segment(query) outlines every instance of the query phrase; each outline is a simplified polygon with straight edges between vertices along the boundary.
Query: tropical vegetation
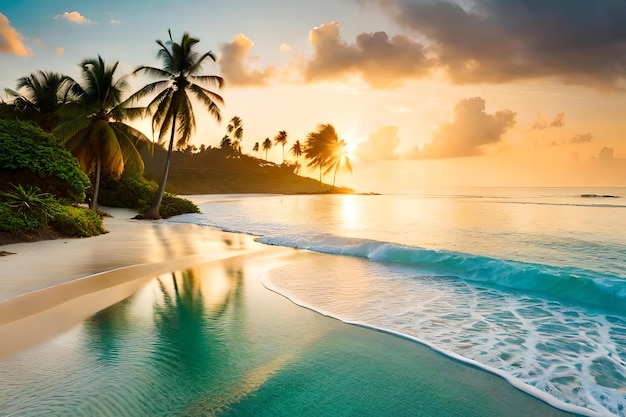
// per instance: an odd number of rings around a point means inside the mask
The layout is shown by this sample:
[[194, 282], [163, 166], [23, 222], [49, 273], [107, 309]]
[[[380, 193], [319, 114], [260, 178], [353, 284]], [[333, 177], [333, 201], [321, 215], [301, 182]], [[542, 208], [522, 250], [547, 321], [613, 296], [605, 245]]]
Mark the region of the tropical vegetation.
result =
[[[219, 122], [222, 117], [220, 107], [225, 100], [213, 90], [224, 85], [221, 76], [203, 74], [202, 64], [216, 59], [212, 52], [198, 53], [196, 49], [199, 40], [185, 33], [177, 43], [168, 30], [169, 40], [156, 40], [161, 67], [139, 66], [132, 74], [145, 74], [154, 79], [124, 100], [129, 86], [127, 76], [117, 76], [118, 61], [108, 66], [102, 57], [86, 59], [80, 63], [81, 82], [61, 73], [38, 71], [19, 79], [15, 90], [6, 89], [8, 99], [0, 101], [0, 231], [31, 231], [51, 227], [64, 234], [87, 236], [103, 232], [101, 219], [96, 214], [99, 205], [129, 207], [143, 213], [140, 218], [155, 219], [199, 210], [192, 202], [169, 194], [166, 190], [192, 193], [213, 192], [351, 192], [333, 187], [339, 170], [352, 171], [344, 141], [339, 139], [333, 125], [320, 125], [302, 141], [296, 140], [289, 149], [292, 160], [286, 160], [287, 131], [281, 129], [273, 140], [268, 137], [254, 144], [253, 152], [265, 152], [265, 161], [242, 153], [244, 122], [238, 115], [230, 119], [219, 148], [190, 146], [189, 142], [195, 131], [197, 110], [195, 105]], [[152, 131], [158, 142], [156, 146], [141, 132], [127, 123], [136, 117], [151, 117]], [[319, 182], [297, 175], [302, 165], [302, 158], [307, 159], [309, 167], [320, 170]], [[282, 146], [282, 165], [269, 162], [269, 152], [274, 144]], [[175, 165], [176, 180], [170, 188], [168, 182], [172, 161], [185, 161]], [[334, 170], [332, 187], [323, 185], [322, 176]], [[90, 200], [92, 211], [76, 205], [86, 198]]]
[[103, 226], [101, 218], [92, 210], [76, 205], [85, 199], [85, 191], [91, 186], [88, 177], [81, 171], [77, 161], [62, 145], [55, 137], [28, 123], [15, 120], [0, 120], [0, 208], [0, 232], [6, 232], [17, 236], [16, 240], [25, 240], [29, 234], [43, 232], [68, 236], [91, 236], [106, 232]]
[[98, 210], [99, 187], [102, 173], [106, 173], [118, 179], [125, 169], [133, 169], [140, 175], [145, 165], [136, 147], [141, 142], [149, 144], [150, 140], [138, 130], [124, 123], [125, 119], [130, 119], [143, 115], [143, 109], [128, 108], [122, 100], [123, 91], [127, 88], [126, 76], [115, 80], [115, 73], [119, 62], [107, 65], [99, 55], [97, 59], [86, 59], [80, 64], [84, 85], [74, 82], [70, 86], [75, 99], [64, 105], [61, 122], [52, 131], [63, 139], [65, 145], [78, 160], [83, 171], [89, 173], [94, 169], [94, 179], [91, 209]]
[[164, 43], [160, 40], [155, 41], [160, 47], [156, 56], [162, 60], [163, 68], [141, 66], [134, 71], [135, 74], [142, 73], [159, 80], [148, 84], [132, 96], [129, 100], [139, 100], [156, 92], [157, 93], [147, 106], [147, 110], [152, 116], [152, 132], [158, 131], [159, 142], [163, 144], [169, 134], [168, 155], [161, 180], [150, 207], [139, 217], [146, 219], [157, 219], [161, 217], [159, 210], [167, 182], [172, 153], [175, 143], [177, 148], [182, 148], [187, 144], [195, 130], [195, 117], [190, 96], [203, 106], [205, 110], [219, 122], [222, 117], [218, 105], [223, 103], [223, 97], [203, 86], [221, 87], [224, 79], [215, 75], [200, 75], [204, 61], [208, 59], [215, 61], [215, 55], [210, 51], [199, 55], [194, 48], [200, 41], [184, 32], [180, 44], [173, 41], [171, 31], [167, 31], [170, 39]]
[[12, 98], [13, 110], [13, 114], [21, 120], [31, 121], [38, 125], [46, 132], [51, 132], [58, 122], [59, 116], [59, 109], [72, 98], [71, 91], [73, 80], [68, 76], [54, 72], [44, 71], [39, 71], [17, 80], [17, 90], [22, 90], [23, 93], [9, 89], [5, 89], [8, 96]]
[[310, 133], [307, 137], [304, 149], [304, 154], [309, 161], [308, 166], [320, 169], [320, 182], [322, 182], [322, 170], [324, 174], [334, 170], [333, 186], [334, 186], [337, 172], [340, 168], [345, 169], [351, 172], [352, 170], [349, 159], [345, 150], [346, 142], [339, 139], [334, 127], [329, 124], [321, 124], [316, 131]]

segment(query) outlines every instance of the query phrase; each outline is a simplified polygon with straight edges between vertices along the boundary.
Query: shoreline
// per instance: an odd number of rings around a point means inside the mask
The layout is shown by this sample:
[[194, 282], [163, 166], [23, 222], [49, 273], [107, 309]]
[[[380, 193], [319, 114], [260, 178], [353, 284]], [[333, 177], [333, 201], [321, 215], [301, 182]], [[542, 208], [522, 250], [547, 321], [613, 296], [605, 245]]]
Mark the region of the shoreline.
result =
[[[279, 253], [284, 250], [255, 242], [253, 237], [195, 225], [159, 221], [151, 222], [132, 220], [133, 211], [115, 209], [115, 217], [105, 218], [105, 225], [112, 233], [88, 239], [65, 239], [8, 245], [4, 248], [17, 254], [0, 259], [11, 267], [3, 267], [0, 273], [0, 339], [9, 341], [0, 350], [0, 358], [19, 352], [62, 333], [99, 311], [128, 297], [157, 275], [208, 262], [220, 262], [230, 258], [253, 255], [255, 260], [263, 252]], [[520, 387], [504, 376], [470, 362], [453, 357], [419, 340], [389, 331], [344, 321], [348, 325], [354, 325], [404, 338], [431, 349], [450, 360], [463, 363], [501, 377], [503, 381], [543, 402], [566, 412], [580, 413], [582, 409], [563, 407]], [[339, 320], [331, 315], [313, 309], [266, 285], [266, 289], [288, 299], [293, 304]], [[151, 247], [137, 245], [138, 236], [152, 241]], [[11, 274], [21, 275], [16, 285], [7, 285]], [[51, 261], [52, 265], [35, 261], [39, 256]], [[83, 263], [75, 264], [77, 256], [82, 256]], [[93, 258], [98, 249], [102, 256]], [[121, 259], [109, 259], [120, 255]], [[43, 267], [47, 272], [42, 276]]]

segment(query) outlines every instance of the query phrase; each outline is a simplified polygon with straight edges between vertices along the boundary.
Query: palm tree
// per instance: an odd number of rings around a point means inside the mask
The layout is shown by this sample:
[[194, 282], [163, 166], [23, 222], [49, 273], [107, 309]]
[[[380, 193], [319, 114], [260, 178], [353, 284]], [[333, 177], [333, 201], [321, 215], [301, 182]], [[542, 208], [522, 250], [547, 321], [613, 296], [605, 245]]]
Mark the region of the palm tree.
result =
[[220, 148], [223, 150], [231, 150], [233, 146], [233, 144], [229, 136], [227, 135], [226, 135], [221, 139], [220, 144]]
[[255, 142], [254, 146], [253, 147], [253, 152], [258, 152], [260, 148], [259, 142]]
[[74, 82], [71, 87], [75, 100], [65, 104], [62, 115], [69, 115], [61, 120], [53, 132], [63, 140], [66, 147], [78, 160], [82, 170], [88, 174], [95, 167], [93, 191], [92, 209], [97, 211], [100, 180], [102, 172], [108, 173], [114, 178], [119, 178], [125, 169], [131, 167], [141, 173], [145, 167], [136, 146], [140, 141], [150, 145], [150, 140], [141, 132], [123, 122], [143, 114], [143, 109], [125, 107], [121, 99], [122, 93], [127, 86], [125, 77], [113, 80], [118, 61], [108, 67], [99, 55], [97, 59], [86, 59], [80, 63], [84, 86]]
[[228, 124], [227, 129], [228, 134], [232, 134], [233, 138], [231, 141], [231, 145], [234, 150], [240, 153], [241, 151], [241, 147], [240, 143], [243, 137], [243, 124], [239, 116], [233, 116]]
[[351, 173], [352, 173], [352, 169], [349, 158], [345, 149], [347, 144], [343, 139], [338, 142], [335, 151], [329, 161], [328, 167], [326, 171], [327, 172], [334, 168], [333, 182], [332, 186], [335, 187], [335, 182], [338, 169], [344, 169]]
[[30, 74], [17, 80], [17, 90], [23, 89], [26, 91], [22, 94], [15, 90], [4, 89], [9, 96], [14, 98], [12, 103], [17, 114], [23, 119], [36, 122], [44, 131], [51, 132], [58, 122], [58, 116], [57, 112], [60, 107], [71, 99], [70, 95], [71, 87], [74, 81], [68, 76], [53, 72], [39, 71], [40, 72]]
[[284, 147], [287, 142], [287, 132], [281, 129], [274, 139], [274, 140], [276, 144], [280, 144], [282, 145], [283, 157], [283, 164], [284, 162]]
[[334, 168], [335, 172], [335, 178], [338, 167], [345, 166], [351, 173], [352, 169], [345, 151], [346, 144], [344, 140], [339, 140], [334, 127], [329, 124], [322, 124], [318, 126], [317, 131], [309, 133], [307, 137], [304, 152], [306, 158], [310, 160], [308, 167], [320, 167], [320, 184], [322, 181], [322, 171], [325, 167], [324, 175]]
[[290, 153], [297, 158], [301, 156], [304, 152], [303, 146], [299, 140], [296, 140], [290, 149]]
[[320, 184], [322, 181], [322, 169], [327, 166], [330, 155], [333, 151], [331, 148], [333, 143], [338, 142], [338, 138], [333, 126], [329, 124], [322, 124], [318, 126], [317, 131], [309, 133], [306, 140], [304, 152], [305, 158], [309, 160], [308, 167], [319, 167], [320, 171]]
[[169, 130], [168, 152], [161, 182], [149, 209], [139, 217], [145, 219], [157, 219], [161, 217], [159, 211], [168, 177], [174, 141], [178, 149], [186, 144], [195, 130], [195, 118], [189, 93], [219, 122], [222, 117], [217, 103], [224, 104], [221, 96], [202, 85], [222, 87], [223, 81], [222, 77], [211, 75], [198, 75], [206, 58], [215, 61], [215, 56], [211, 51], [198, 55], [193, 48], [200, 40], [191, 37], [188, 33], [184, 33], [180, 43], [174, 42], [168, 29], [169, 40], [164, 43], [160, 40], [155, 41], [160, 47], [157, 56], [163, 63], [163, 68], [144, 66], [137, 68], [134, 73], [144, 73], [159, 80], [145, 86], [132, 96], [131, 100], [137, 100], [157, 91], [158, 93], [147, 106], [148, 111], [152, 114], [152, 126], [153, 132], [158, 129], [159, 142], [164, 143]]
[[263, 141], [262, 148], [266, 153], [266, 162], [268, 159], [268, 152], [270, 148], [271, 150], [272, 145], [272, 141], [268, 138], [267, 138]]

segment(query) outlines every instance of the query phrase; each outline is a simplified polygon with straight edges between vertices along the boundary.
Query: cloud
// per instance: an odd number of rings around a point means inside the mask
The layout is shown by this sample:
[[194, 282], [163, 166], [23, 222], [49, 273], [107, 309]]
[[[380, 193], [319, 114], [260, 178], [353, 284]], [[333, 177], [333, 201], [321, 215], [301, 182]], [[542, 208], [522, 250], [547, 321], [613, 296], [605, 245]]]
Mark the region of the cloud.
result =
[[550, 124], [550, 127], [563, 127], [565, 123], [565, 114], [563, 113], [557, 113], [557, 114]]
[[13, 54], [20, 56], [28, 56], [32, 55], [32, 51], [25, 46], [22, 41], [22, 35], [15, 29], [11, 26], [9, 20], [4, 14], [0, 13], [0, 53]]
[[77, 11], [73, 11], [71, 12], [64, 12], [60, 17], [73, 23], [79, 24], [82, 25], [87, 25], [93, 23], [92, 21], [83, 16]]
[[537, 114], [532, 126], [531, 125], [531, 129], [536, 130], [543, 130], [554, 127], [555, 128], [563, 127], [565, 123], [565, 113], [557, 113], [556, 115], [550, 123], [541, 115]]
[[516, 114], [509, 110], [503, 110], [490, 115], [485, 112], [485, 101], [480, 96], [461, 100], [455, 105], [451, 121], [443, 121], [433, 135], [431, 142], [420, 149], [414, 149], [412, 158], [448, 158], [473, 156], [484, 154], [484, 146], [499, 143], [507, 130], [516, 124]]
[[588, 133], [584, 134], [580, 134], [570, 138], [569, 142], [573, 144], [579, 144], [592, 142], [594, 138], [592, 134]]
[[600, 152], [598, 156], [598, 162], [602, 163], [603, 164], [608, 164], [612, 163], [615, 159], [614, 154], [614, 150], [613, 148], [603, 147]]
[[398, 135], [399, 128], [395, 126], [385, 126], [379, 128], [374, 132], [369, 134], [369, 138], [365, 141], [360, 143], [355, 154], [358, 159], [364, 162], [369, 162], [391, 160], [395, 160], [399, 158], [396, 149], [400, 142]]
[[55, 53], [56, 55], [60, 57], [64, 56], [64, 48], [62, 47], [57, 47]]
[[544, 130], [548, 128], [548, 123], [546, 119], [542, 115], [538, 114], [537, 114], [531, 128], [533, 130]]
[[351, 76], [358, 75], [370, 85], [375, 88], [392, 88], [400, 86], [404, 80], [423, 76], [429, 73], [431, 66], [431, 60], [427, 58], [424, 46], [405, 36], [399, 35], [390, 38], [385, 32], [365, 33], [358, 35], [354, 44], [350, 44], [341, 38], [339, 22], [330, 22], [317, 27], [310, 31], [309, 40], [314, 49], [314, 55], [305, 63], [304, 74], [306, 81], [312, 81], [345, 78]]
[[121, 22], [119, 20], [115, 19], [110, 19], [110, 24], [114, 25], [121, 24]]
[[285, 43], [283, 43], [279, 46], [279, 50], [284, 53], [287, 53], [291, 51], [291, 46]]
[[452, 81], [459, 83], [501, 83], [524, 79], [547, 78], [556, 79], [562, 82], [606, 88], [616, 87], [623, 80], [626, 73], [626, 3], [622, 0], [552, 0], [548, 1], [534, 0], [465, 0], [462, 5], [452, 0], [378, 0], [385, 10], [406, 29], [419, 36], [425, 38], [438, 62], [438, 66], [447, 72]]
[[270, 78], [274, 75], [275, 71], [274, 67], [268, 67], [262, 71], [251, 70], [250, 65], [257, 57], [252, 57], [249, 55], [254, 43], [243, 34], [236, 35], [231, 43], [226, 43], [221, 46], [221, 50], [222, 54], [218, 61], [222, 75], [225, 79], [228, 85], [253, 86], [265, 85]]

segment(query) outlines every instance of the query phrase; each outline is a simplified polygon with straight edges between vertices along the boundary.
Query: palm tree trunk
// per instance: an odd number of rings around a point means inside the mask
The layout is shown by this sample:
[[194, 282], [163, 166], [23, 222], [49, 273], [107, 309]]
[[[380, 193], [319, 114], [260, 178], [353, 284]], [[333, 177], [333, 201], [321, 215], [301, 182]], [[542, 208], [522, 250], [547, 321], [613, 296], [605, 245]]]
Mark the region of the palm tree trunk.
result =
[[136, 217], [139, 218], [149, 220], [161, 219], [160, 210], [161, 202], [164, 194], [169, 172], [170, 165], [173, 151], [173, 146], [175, 134], [176, 122], [176, 113], [173, 118], [170, 141], [169, 141], [165, 167], [161, 182], [153, 198], [150, 208], [141, 215]]
[[99, 155], [98, 156], [96, 160], [96, 167], [95, 180], [93, 196], [90, 208], [95, 211], [99, 210], [98, 209], [98, 200], [100, 183], [101, 167], [101, 159]]

